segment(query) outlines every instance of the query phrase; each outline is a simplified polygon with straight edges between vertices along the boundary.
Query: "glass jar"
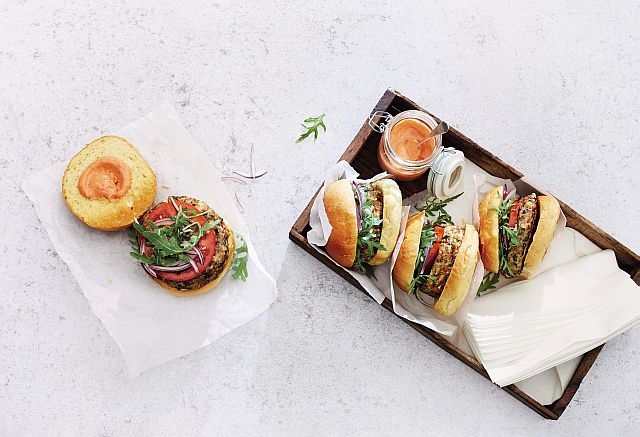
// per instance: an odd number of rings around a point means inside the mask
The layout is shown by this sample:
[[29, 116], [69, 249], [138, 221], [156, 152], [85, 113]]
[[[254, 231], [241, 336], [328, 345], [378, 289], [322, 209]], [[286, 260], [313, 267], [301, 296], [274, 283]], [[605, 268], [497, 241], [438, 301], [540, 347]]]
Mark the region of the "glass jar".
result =
[[[382, 169], [394, 176], [396, 180], [405, 181], [415, 180], [427, 172], [443, 149], [442, 140], [442, 135], [437, 135], [432, 139], [433, 145], [426, 155], [422, 155], [418, 150], [412, 151], [408, 149], [413, 145], [417, 147], [421, 140], [419, 136], [414, 139], [399, 138], [399, 136], [394, 134], [394, 128], [407, 119], [415, 122], [413, 128], [421, 129], [420, 124], [424, 125], [423, 138], [437, 126], [438, 122], [428, 114], [422, 111], [414, 110], [408, 110], [400, 113], [390, 119], [386, 125], [379, 126], [383, 131], [379, 142], [377, 154], [378, 161]], [[412, 152], [418, 153], [415, 160], [411, 160], [408, 156]], [[406, 142], [412, 142], [409, 146]]]

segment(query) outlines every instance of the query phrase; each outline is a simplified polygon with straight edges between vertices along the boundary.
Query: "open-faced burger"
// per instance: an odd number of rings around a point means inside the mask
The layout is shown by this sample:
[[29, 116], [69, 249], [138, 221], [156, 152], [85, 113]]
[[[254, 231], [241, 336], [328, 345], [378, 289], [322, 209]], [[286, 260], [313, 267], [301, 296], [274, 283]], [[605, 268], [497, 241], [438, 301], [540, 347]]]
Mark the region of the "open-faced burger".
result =
[[142, 266], [145, 271], [160, 285], [174, 295], [185, 296], [201, 294], [211, 290], [221, 281], [231, 265], [235, 248], [234, 234], [230, 226], [203, 201], [187, 196], [171, 196], [167, 200], [156, 205], [146, 212], [139, 221], [134, 222], [132, 230], [132, 243], [134, 250], [131, 254]]

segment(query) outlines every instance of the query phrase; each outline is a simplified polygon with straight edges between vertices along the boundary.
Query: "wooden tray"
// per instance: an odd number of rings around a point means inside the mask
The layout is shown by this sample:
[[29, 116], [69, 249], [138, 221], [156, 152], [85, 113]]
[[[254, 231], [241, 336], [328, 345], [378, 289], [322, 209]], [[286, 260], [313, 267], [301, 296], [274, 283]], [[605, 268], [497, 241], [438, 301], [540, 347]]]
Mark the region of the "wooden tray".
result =
[[[576, 229], [600, 247], [613, 249], [620, 268], [630, 274], [634, 281], [640, 285], [640, 257], [559, 200], [562, 209], [567, 219], [567, 226]], [[595, 361], [603, 346], [599, 346], [585, 354], [562, 396], [551, 405], [542, 405], [512, 384], [503, 389], [544, 417], [557, 420], [563, 412], [575, 394], [581, 382]], [[522, 173], [478, 145], [455, 129], [452, 128], [443, 138], [444, 147], [454, 147], [464, 153], [467, 158], [489, 173], [502, 178], [518, 179], [522, 177]], [[369, 178], [381, 172], [376, 156], [376, 152], [380, 134], [373, 131], [369, 125], [367, 116], [363, 125], [349, 146], [340, 158], [350, 163], [363, 179]], [[306, 236], [310, 229], [309, 220], [311, 206], [318, 192], [318, 190], [293, 226], [289, 234], [290, 239], [355, 286], [366, 293], [356, 280], [314, 249], [307, 241]], [[479, 361], [451, 344], [439, 334], [423, 326], [401, 318], [405, 322], [421, 334], [452, 355], [469, 366], [489, 380], [488, 374]], [[426, 111], [414, 102], [397, 92], [389, 89], [383, 95], [372, 111], [386, 111], [393, 115], [406, 110], [416, 109]], [[416, 181], [399, 183], [404, 198], [426, 189], [426, 178], [421, 178]], [[392, 303], [388, 298], [381, 304], [394, 315]]]

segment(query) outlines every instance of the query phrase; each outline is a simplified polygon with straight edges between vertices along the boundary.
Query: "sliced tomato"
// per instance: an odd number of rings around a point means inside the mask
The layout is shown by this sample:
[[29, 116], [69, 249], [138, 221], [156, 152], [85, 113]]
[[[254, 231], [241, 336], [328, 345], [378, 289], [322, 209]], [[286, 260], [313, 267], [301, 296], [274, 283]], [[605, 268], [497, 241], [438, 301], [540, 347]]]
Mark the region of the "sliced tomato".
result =
[[437, 237], [437, 240], [433, 242], [431, 246], [427, 250], [428, 252], [425, 260], [423, 274], [429, 274], [432, 267], [435, 262], [443, 236], [444, 228], [440, 226], [435, 226], [434, 231]]
[[[157, 205], [145, 216], [145, 221], [155, 221], [177, 215], [177, 211], [171, 202], [162, 202]], [[194, 206], [187, 202], [180, 200], [174, 199], [175, 203], [184, 210], [193, 212], [197, 214], [201, 212], [197, 210]], [[203, 226], [206, 222], [206, 218], [203, 216], [199, 216], [191, 219], [192, 223], [194, 221]]]
[[215, 254], [216, 240], [216, 233], [212, 230], [208, 230], [198, 243], [198, 248], [202, 251], [203, 255], [204, 263], [200, 263], [200, 260], [196, 257], [195, 262], [198, 268], [199, 272], [197, 272], [192, 268], [179, 272], [162, 272], [158, 271], [157, 274], [161, 278], [172, 281], [181, 282], [189, 280], [194, 278], [200, 274], [209, 267]]
[[[197, 245], [203, 255], [203, 262], [201, 263], [198, 257], [194, 260], [199, 272], [197, 272], [192, 268], [179, 272], [166, 272], [156, 271], [157, 275], [161, 278], [172, 281], [181, 282], [193, 279], [209, 267], [215, 254], [217, 237], [213, 229], [211, 229], [202, 236]], [[171, 202], [161, 202], [148, 212], [144, 221], [156, 221], [161, 219], [175, 216], [177, 211]], [[174, 199], [176, 205], [186, 211], [191, 211], [197, 213], [201, 212], [190, 203], [180, 200]], [[201, 226], [206, 223], [206, 219], [203, 215], [189, 219], [193, 222], [198, 222]], [[153, 249], [147, 245], [144, 252], [146, 255], [150, 255]], [[143, 236], [139, 236], [140, 241], [145, 240]]]
[[520, 201], [519, 199], [514, 201], [510, 209], [508, 226], [512, 228], [514, 228], [516, 225], [518, 219], [518, 215], [520, 207]]

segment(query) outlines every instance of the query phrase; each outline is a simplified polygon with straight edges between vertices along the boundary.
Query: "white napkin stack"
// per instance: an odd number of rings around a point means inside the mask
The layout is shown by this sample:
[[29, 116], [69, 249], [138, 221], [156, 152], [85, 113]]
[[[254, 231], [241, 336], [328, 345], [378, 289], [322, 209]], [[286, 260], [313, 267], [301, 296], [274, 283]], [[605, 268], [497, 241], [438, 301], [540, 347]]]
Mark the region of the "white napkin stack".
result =
[[576, 357], [602, 344], [640, 322], [640, 289], [626, 273], [619, 269], [613, 251], [605, 250], [553, 268], [529, 280], [510, 284], [475, 301], [464, 322], [463, 332], [475, 354], [479, 358], [494, 383], [502, 386], [509, 385], [530, 377]]

